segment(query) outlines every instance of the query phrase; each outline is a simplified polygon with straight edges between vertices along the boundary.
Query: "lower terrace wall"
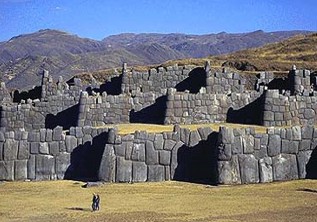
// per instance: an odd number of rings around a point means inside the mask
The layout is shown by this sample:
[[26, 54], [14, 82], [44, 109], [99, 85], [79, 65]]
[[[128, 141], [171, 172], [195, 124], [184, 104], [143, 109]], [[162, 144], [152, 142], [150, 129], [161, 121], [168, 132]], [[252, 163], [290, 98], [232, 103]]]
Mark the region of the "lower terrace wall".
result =
[[289, 128], [269, 128], [266, 133], [256, 133], [254, 128], [240, 129], [235, 129], [223, 127], [220, 128], [218, 146], [218, 183], [223, 184], [237, 184], [260, 183], [308, 178], [317, 178], [317, 129], [312, 126], [296, 126]]
[[294, 96], [286, 95], [279, 94], [279, 90], [268, 90], [265, 95], [264, 102], [263, 125], [266, 126], [275, 126], [298, 125], [305, 125], [309, 124], [312, 125], [317, 123], [317, 114], [316, 116], [317, 108], [317, 94], [315, 91], [313, 95], [298, 95]]

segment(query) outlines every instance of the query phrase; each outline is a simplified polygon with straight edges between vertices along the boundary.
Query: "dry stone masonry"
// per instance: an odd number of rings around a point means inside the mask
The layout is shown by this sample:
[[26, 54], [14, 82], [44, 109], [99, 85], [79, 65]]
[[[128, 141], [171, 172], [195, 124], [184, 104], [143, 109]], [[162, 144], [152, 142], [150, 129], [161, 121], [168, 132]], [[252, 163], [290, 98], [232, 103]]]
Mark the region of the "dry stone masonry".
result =
[[[137, 72], [130, 69], [124, 63], [121, 74], [115, 71], [102, 86], [93, 80], [90, 86], [84, 86], [77, 78], [67, 82], [61, 78], [55, 83], [47, 70], [43, 72], [42, 84], [27, 92], [10, 92], [2, 82], [0, 86], [1, 115], [0, 124], [0, 180], [50, 180], [61, 179], [100, 180], [110, 182], [137, 182], [175, 180], [216, 184], [234, 184], [257, 183], [308, 178], [317, 178], [317, 130], [315, 126], [317, 122], [317, 86], [316, 75], [307, 70], [297, 70], [294, 65], [287, 78], [274, 78], [274, 74], [267, 72], [260, 73], [257, 80], [251, 88], [247, 84], [246, 76], [224, 69], [220, 72], [213, 70], [208, 61], [204, 67], [182, 66], [159, 67], [145, 72]], [[125, 135], [119, 134], [116, 128], [107, 124], [140, 123], [174, 124], [174, 132], [152, 133], [141, 131]], [[189, 130], [178, 124], [233, 123], [262, 125], [268, 127], [265, 132], [257, 132], [254, 127], [238, 128], [220, 127], [219, 131], [214, 131], [207, 127]]]

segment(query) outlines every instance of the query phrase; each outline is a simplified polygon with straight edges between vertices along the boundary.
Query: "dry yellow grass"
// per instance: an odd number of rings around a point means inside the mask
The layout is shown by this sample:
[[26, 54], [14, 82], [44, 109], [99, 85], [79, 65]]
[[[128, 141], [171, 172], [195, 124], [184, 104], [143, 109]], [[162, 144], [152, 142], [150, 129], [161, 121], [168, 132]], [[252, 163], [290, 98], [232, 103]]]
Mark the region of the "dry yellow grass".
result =
[[[232, 186], [222, 186], [214, 187], [210, 186], [177, 182], [125, 184], [106, 184], [100, 187], [82, 188], [83, 182], [69, 181], [27, 182], [9, 182], [0, 184], [0, 221], [122, 221], [292, 221], [317, 221], [317, 180], [302, 180], [291, 182], [264, 184]], [[97, 212], [90, 212], [91, 199], [93, 191], [101, 195], [101, 210]]]

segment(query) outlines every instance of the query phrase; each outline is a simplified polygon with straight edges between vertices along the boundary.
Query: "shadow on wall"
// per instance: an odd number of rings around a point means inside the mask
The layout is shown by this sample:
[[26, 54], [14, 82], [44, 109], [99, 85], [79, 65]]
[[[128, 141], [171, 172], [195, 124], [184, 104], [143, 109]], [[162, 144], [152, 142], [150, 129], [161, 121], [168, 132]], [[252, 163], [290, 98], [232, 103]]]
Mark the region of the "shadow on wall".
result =
[[277, 78], [273, 79], [267, 86], [268, 86], [268, 89], [278, 89], [280, 93], [281, 92], [283, 91], [281, 90], [290, 90], [289, 83], [289, 79], [287, 78]]
[[181, 91], [182, 92], [189, 89], [190, 93], [198, 93], [201, 87], [206, 87], [206, 72], [204, 68], [199, 67], [194, 69], [189, 73], [189, 77], [184, 80], [176, 85], [175, 87], [177, 91]]
[[65, 179], [85, 181], [98, 181], [98, 170], [99, 170], [102, 157], [104, 151], [108, 136], [108, 132], [104, 132], [99, 135], [93, 138], [92, 142], [87, 142], [75, 148], [71, 154], [71, 163], [65, 173], [64, 178]]
[[264, 95], [262, 95], [254, 101], [243, 107], [239, 109], [235, 110], [231, 107], [229, 109], [227, 113], [227, 117], [226, 122], [230, 123], [249, 124], [260, 125], [262, 124], [263, 114], [263, 110], [264, 102], [263, 104]]
[[26, 92], [27, 91], [22, 91], [21, 93], [17, 90], [14, 91], [13, 98], [13, 102], [18, 103], [20, 103], [22, 99], [23, 100], [31, 99], [33, 100], [37, 99], [41, 99], [42, 86], [37, 86], [32, 89]]
[[195, 183], [216, 185], [218, 180], [217, 163], [217, 149], [216, 145], [218, 136], [218, 133], [214, 132], [209, 135], [209, 136], [207, 141], [202, 141], [194, 147], [189, 147], [185, 145], [178, 149], [177, 158], [177, 165], [173, 179], [173, 180], [180, 181]]
[[93, 88], [95, 89], [90, 88], [90, 87], [85, 90], [91, 95], [92, 93], [92, 91], [102, 94], [104, 92], [105, 92], [109, 95], [119, 95], [121, 94], [122, 76], [121, 74], [120, 76], [114, 77], [111, 78], [111, 80], [101, 85], [100, 84], [100, 88]]
[[311, 155], [311, 157], [308, 162], [306, 166], [306, 179], [317, 179], [317, 146], [313, 151]]
[[167, 96], [162, 96], [156, 99], [154, 104], [144, 108], [141, 110], [136, 112], [132, 109], [130, 112], [130, 122], [133, 123], [140, 123], [159, 124], [163, 124], [165, 115], [166, 107]]
[[70, 129], [70, 127], [74, 127], [77, 126], [77, 123], [79, 115], [79, 104], [77, 104], [65, 110], [60, 112], [56, 115], [51, 114], [47, 114], [45, 120], [45, 128], [53, 129], [57, 126], [62, 126], [64, 130]]

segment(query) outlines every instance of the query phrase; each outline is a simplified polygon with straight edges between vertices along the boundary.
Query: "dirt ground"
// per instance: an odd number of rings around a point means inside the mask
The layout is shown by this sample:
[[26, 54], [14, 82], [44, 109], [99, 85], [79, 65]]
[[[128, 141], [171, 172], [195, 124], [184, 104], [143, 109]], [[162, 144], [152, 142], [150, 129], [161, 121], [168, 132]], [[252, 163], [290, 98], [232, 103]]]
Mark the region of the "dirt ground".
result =
[[[214, 186], [176, 182], [121, 184], [105, 184], [99, 187], [83, 188], [84, 183], [75, 181], [22, 182], [6, 182], [0, 184], [0, 221], [74, 221], [78, 222], [85, 221], [107, 221], [112, 222], [123, 221], [156, 221], [181, 222], [189, 221], [202, 222], [209, 221], [224, 222], [253, 221], [257, 222], [276, 221], [295, 222], [299, 221], [304, 222], [317, 222], [317, 180], [301, 180], [297, 181], [276, 183], [232, 186]], [[93, 213], [90, 208], [92, 195], [96, 191], [101, 197], [101, 210]]]

